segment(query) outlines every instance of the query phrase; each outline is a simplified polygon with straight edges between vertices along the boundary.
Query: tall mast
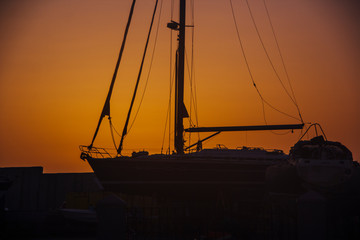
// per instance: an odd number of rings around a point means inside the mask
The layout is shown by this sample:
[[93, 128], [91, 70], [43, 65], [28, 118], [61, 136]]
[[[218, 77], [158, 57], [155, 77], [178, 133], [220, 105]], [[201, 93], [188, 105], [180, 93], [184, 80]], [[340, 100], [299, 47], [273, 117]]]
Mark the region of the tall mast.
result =
[[184, 146], [183, 131], [184, 133], [183, 118], [187, 115], [185, 107], [183, 100], [184, 96], [184, 80], [185, 46], [185, 30], [186, 8], [186, 0], [180, 0], [179, 13], [179, 29], [178, 42], [179, 42], [177, 54], [177, 65], [175, 89], [175, 148], [177, 154], [184, 154]]

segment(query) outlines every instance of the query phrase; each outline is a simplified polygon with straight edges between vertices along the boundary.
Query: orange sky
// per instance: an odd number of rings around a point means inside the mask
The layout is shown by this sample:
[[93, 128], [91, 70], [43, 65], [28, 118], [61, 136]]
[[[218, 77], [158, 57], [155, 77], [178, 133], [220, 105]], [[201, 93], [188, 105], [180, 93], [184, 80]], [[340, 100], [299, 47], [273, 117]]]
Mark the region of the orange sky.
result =
[[[73, 172], [92, 171], [87, 163], [80, 160], [78, 145], [89, 144], [96, 126], [109, 86], [120, 45], [131, 1], [63, 0], [6, 1], [0, 3], [0, 166], [44, 166], [45, 172]], [[356, 1], [304, 0], [289, 1], [283, 0], [274, 0], [267, 3], [279, 42], [303, 117], [306, 122], [320, 122], [326, 132], [328, 139], [341, 142], [351, 150], [355, 159], [359, 161], [360, 111], [360, 80], [360, 53], [358, 44], [360, 40], [359, 7]], [[228, 1], [195, 0], [195, 77], [197, 90], [199, 126], [241, 125], [264, 124], [260, 100], [251, 84], [239, 47]], [[170, 1], [164, 1], [156, 51], [148, 87], [140, 113], [124, 145], [126, 151], [147, 149], [151, 152], [160, 152], [169, 94], [169, 30], [164, 27], [170, 19]], [[113, 121], [119, 132], [123, 125], [139, 65], [154, 1], [138, 0], [122, 64], [121, 64], [112, 102]], [[296, 110], [290, 102], [270, 68], [257, 37], [244, 1], [233, 0], [235, 11], [244, 45], [257, 85], [266, 99], [274, 105], [295, 116]], [[287, 152], [298, 138], [299, 132], [282, 136], [269, 133], [223, 133], [206, 143], [204, 147], [212, 147], [221, 142], [229, 147], [245, 146], [261, 146], [265, 148], [279, 148]], [[261, 0], [251, 0], [250, 5], [267, 49], [282, 77], [281, 64]], [[266, 107], [266, 116], [269, 124], [298, 123]], [[106, 118], [95, 145], [112, 147]], [[149, 68], [149, 57], [144, 65], [143, 81]], [[154, 42], [152, 37], [149, 52], [151, 54]], [[189, 111], [189, 96], [186, 94], [186, 103]], [[189, 91], [189, 81], [185, 80], [186, 90]], [[140, 94], [144, 87], [144, 80], [140, 86]], [[191, 48], [186, 50], [190, 57]]]

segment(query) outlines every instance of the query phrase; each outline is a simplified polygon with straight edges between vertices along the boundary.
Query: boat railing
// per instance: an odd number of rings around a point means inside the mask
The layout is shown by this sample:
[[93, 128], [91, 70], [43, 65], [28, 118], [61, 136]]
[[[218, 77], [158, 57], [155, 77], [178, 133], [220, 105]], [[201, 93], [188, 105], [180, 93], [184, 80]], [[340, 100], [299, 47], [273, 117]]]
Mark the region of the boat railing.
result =
[[82, 159], [86, 159], [87, 157], [102, 158], [111, 158], [113, 157], [109, 150], [109, 149], [97, 147], [93, 147], [89, 148], [88, 146], [80, 145], [79, 148], [81, 152], [81, 157]]
[[271, 153], [277, 153], [282, 154], [284, 153], [283, 150], [277, 149], [264, 148], [260, 147], [251, 147], [243, 146], [241, 147], [236, 147], [236, 150], [245, 150], [256, 151], [260, 150], [261, 151], [265, 151]]

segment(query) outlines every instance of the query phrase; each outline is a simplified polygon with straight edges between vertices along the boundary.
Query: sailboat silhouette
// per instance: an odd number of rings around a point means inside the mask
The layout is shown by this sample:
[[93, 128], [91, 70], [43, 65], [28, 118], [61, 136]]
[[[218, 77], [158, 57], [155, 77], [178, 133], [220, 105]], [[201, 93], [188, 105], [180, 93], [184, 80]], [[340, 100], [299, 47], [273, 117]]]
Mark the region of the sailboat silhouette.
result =
[[[184, 101], [185, 38], [186, 28], [190, 26], [186, 25], [186, 0], [179, 0], [179, 22], [173, 21], [167, 24], [168, 28], [178, 33], [178, 44], [175, 61], [175, 101], [174, 146], [175, 152], [171, 154], [158, 154], [150, 155], [145, 151], [135, 153], [131, 156], [122, 156], [123, 142], [128, 130], [128, 125], [141, 74], [158, 2], [156, 1], [136, 85], [116, 156], [111, 156], [104, 148], [95, 148], [93, 144], [103, 118], [108, 115], [111, 125], [110, 110], [110, 101], [116, 76], [125, 46], [127, 36], [135, 6], [135, 1], [132, 3], [119, 56], [109, 90], [92, 142], [89, 146], [81, 146], [81, 158], [87, 161], [106, 190], [138, 195], [161, 195], [171, 197], [177, 197], [206, 198], [219, 191], [230, 194], [241, 194], [245, 191], [252, 191], [263, 192], [265, 185], [265, 172], [269, 166], [286, 161], [287, 155], [278, 150], [268, 151], [258, 148], [251, 148], [229, 149], [219, 147], [215, 149], [202, 149], [202, 143], [224, 131], [252, 131], [302, 129], [305, 123], [294, 124], [241, 126], [197, 127], [184, 128], [183, 121], [188, 115]], [[211, 135], [189, 146], [184, 147], [184, 132], [211, 132]], [[196, 148], [196, 151], [187, 152], [187, 150]]]

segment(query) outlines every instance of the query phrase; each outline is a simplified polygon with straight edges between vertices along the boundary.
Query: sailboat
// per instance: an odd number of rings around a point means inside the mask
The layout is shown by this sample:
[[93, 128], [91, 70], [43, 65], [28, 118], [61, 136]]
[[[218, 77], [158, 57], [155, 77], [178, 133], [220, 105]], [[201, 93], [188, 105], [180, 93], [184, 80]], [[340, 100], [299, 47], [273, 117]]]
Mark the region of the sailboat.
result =
[[[178, 33], [178, 44], [176, 52], [175, 102], [174, 145], [175, 152], [171, 154], [150, 154], [145, 151], [135, 152], [130, 156], [122, 156], [122, 149], [124, 137], [127, 133], [127, 128], [140, 76], [158, 1], [156, 1], [154, 12], [135, 89], [116, 156], [112, 156], [103, 148], [94, 147], [93, 144], [103, 118], [108, 115], [111, 125], [110, 110], [110, 100], [119, 65], [125, 45], [126, 39], [134, 9], [135, 1], [132, 3], [128, 20], [125, 30], [123, 41], [110, 88], [91, 144], [87, 146], [80, 146], [82, 159], [88, 162], [103, 186], [108, 191], [137, 195], [152, 195], [174, 197], [208, 198], [219, 192], [231, 195], [242, 194], [246, 192], [262, 192], [265, 188], [265, 172], [268, 167], [285, 161], [289, 157], [280, 150], [269, 151], [259, 148], [251, 148], [229, 149], [219, 147], [215, 149], [202, 149], [202, 143], [222, 132], [235, 131], [255, 131], [300, 129], [304, 128], [304, 123], [279, 125], [230, 126], [208, 127], [195, 127], [185, 128], [183, 122], [188, 115], [184, 102], [185, 35], [186, 23], [186, 0], [179, 0], [179, 20], [168, 23], [167, 27]], [[184, 147], [184, 132], [194, 133], [205, 132], [211, 133], [211, 135], [190, 146]], [[196, 148], [196, 151], [186, 152], [191, 148]]]

